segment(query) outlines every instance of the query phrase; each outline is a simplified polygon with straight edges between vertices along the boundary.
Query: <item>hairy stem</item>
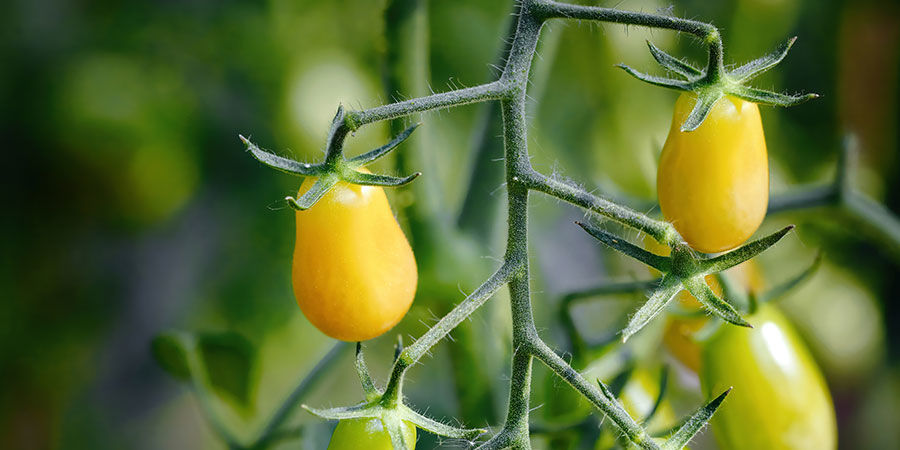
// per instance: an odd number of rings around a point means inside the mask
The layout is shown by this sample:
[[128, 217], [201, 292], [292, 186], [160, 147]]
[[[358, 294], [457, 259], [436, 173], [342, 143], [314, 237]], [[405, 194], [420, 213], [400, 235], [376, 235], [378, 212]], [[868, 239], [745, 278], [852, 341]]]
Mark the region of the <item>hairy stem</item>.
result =
[[661, 243], [669, 243], [678, 235], [669, 222], [652, 219], [645, 215], [629, 208], [594, 195], [580, 188], [569, 183], [551, 178], [536, 172], [527, 175], [526, 181], [529, 188], [552, 196], [615, 220], [621, 223], [646, 233]]
[[424, 334], [411, 345], [407, 347], [402, 351], [394, 365], [391, 376], [383, 396], [383, 403], [387, 405], [394, 405], [400, 399], [403, 376], [410, 366], [417, 362], [435, 345], [483, 304], [508, 281], [510, 276], [515, 270], [514, 265], [506, 262], [478, 288], [450, 312], [442, 318]]
[[490, 100], [497, 100], [505, 97], [508, 90], [504, 82], [498, 81], [488, 83], [468, 88], [434, 94], [424, 97], [407, 100], [360, 111], [352, 111], [347, 113], [345, 123], [351, 130], [370, 123], [403, 117], [414, 113], [434, 110]]

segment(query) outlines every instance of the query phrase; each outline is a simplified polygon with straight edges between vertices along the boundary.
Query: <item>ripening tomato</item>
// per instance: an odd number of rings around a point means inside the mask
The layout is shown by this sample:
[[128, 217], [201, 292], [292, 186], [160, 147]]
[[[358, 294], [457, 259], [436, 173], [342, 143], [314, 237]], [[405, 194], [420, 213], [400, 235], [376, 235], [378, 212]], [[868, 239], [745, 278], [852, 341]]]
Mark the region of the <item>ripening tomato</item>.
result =
[[[293, 258], [293, 288], [298, 305], [311, 323], [328, 336], [345, 341], [359, 341], [371, 339], [388, 331], [404, 317], [414, 299], [417, 283], [417, 267], [411, 247], [393, 215], [382, 187], [355, 185], [341, 182], [333, 188], [310, 209], [296, 212], [296, 240]], [[311, 187], [314, 180], [307, 177], [300, 189], [300, 195]]]
[[772, 304], [762, 304], [756, 313], [748, 318], [754, 329], [724, 325], [703, 345], [703, 366], [700, 372], [701, 385], [705, 395], [714, 397], [732, 385], [733, 390], [713, 417], [711, 423], [717, 440], [723, 449], [808, 449], [827, 450], [836, 448], [836, 429], [835, 416], [830, 394], [820, 371], [805, 345], [799, 338], [786, 318]]
[[734, 248], [748, 239], [760, 225], [767, 211], [769, 182], [766, 143], [757, 105], [728, 95], [718, 101], [702, 124], [695, 131], [683, 132], [679, 128], [693, 108], [695, 96], [691, 93], [684, 93], [676, 102], [672, 124], [660, 158], [657, 180], [658, 197], [663, 215], [692, 247], [703, 252], [721, 252]]
[[[361, 418], [357, 419], [347, 419], [339, 421], [328, 447], [328, 450], [358, 450], [362, 449], [373, 450], [393, 450], [390, 437], [381, 420], [377, 418]], [[402, 430], [408, 450], [414, 450], [416, 439], [416, 426], [404, 420]]]

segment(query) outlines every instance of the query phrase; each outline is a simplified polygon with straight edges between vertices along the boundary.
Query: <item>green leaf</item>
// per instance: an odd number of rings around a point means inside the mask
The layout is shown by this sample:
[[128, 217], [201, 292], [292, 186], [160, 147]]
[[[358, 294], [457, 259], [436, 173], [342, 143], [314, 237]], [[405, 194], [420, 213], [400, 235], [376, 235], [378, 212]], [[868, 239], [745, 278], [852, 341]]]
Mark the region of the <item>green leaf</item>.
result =
[[154, 359], [160, 367], [170, 375], [181, 381], [186, 381], [191, 378], [191, 374], [187, 359], [187, 351], [181, 336], [173, 333], [166, 333], [156, 336], [151, 343], [151, 352]]
[[202, 334], [197, 338], [196, 347], [206, 372], [206, 380], [215, 391], [235, 401], [241, 406], [249, 405], [251, 398], [251, 377], [256, 355], [253, 345], [241, 335], [233, 332], [225, 332], [212, 334]]
[[665, 450], [679, 450], [686, 446], [690, 441], [709, 421], [731, 390], [730, 388], [694, 413], [675, 433], [670, 436], [662, 447]]

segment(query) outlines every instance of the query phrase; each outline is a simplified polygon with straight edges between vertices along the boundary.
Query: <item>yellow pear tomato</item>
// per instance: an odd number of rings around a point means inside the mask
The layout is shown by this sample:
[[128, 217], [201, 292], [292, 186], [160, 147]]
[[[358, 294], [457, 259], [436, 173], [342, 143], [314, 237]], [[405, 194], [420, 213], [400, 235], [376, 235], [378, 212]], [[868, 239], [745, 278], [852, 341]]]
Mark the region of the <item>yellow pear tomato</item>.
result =
[[[345, 341], [361, 341], [377, 337], [395, 326], [404, 316], [410, 307], [415, 295], [417, 284], [417, 267], [411, 247], [393, 215], [382, 187], [356, 185], [340, 182], [310, 209], [296, 212], [296, 236], [292, 274], [295, 297], [302, 311], [312, 324], [328, 336]], [[306, 178], [299, 191], [300, 196], [314, 184], [314, 178]]]
[[660, 206], [664, 216], [693, 248], [708, 253], [725, 251], [736, 247], [748, 239], [760, 225], [767, 211], [769, 186], [767, 153], [763, 130], [757, 105], [731, 96], [724, 97], [718, 101], [702, 124], [695, 131], [683, 132], [679, 128], [694, 107], [695, 94], [683, 93], [676, 102], [672, 124], [660, 158], [657, 179], [657, 188]]
[[[338, 424], [329, 443], [328, 450], [394, 450], [390, 437], [381, 420], [377, 418], [342, 419]], [[404, 420], [402, 430], [407, 450], [414, 450], [416, 441], [416, 426]]]
[[730, 387], [734, 388], [711, 420], [713, 430], [721, 448], [730, 450], [759, 449], [785, 450], [800, 449], [835, 449], [837, 444], [835, 415], [830, 394], [820, 371], [807, 348], [797, 335], [788, 320], [772, 304], [764, 304], [747, 320], [753, 325], [752, 329], [724, 324], [703, 346], [703, 366], [700, 372], [701, 386], [706, 396], [716, 395]]

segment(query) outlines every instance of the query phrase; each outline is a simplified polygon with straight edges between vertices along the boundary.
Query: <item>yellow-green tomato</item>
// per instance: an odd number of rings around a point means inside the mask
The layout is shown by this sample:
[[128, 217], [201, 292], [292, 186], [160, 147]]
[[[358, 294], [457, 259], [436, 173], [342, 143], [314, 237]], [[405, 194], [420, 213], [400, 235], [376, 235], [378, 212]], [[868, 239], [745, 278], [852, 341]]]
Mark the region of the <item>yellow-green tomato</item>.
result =
[[[345, 341], [363, 341], [379, 336], [397, 324], [408, 311], [415, 295], [417, 283], [417, 267], [411, 247], [393, 215], [382, 187], [340, 183], [333, 188], [310, 209], [296, 212], [296, 236], [292, 274], [295, 297], [301, 309], [310, 322], [328, 336]], [[314, 180], [308, 177], [299, 189], [301, 195], [311, 187]]]
[[[342, 419], [338, 424], [329, 443], [328, 450], [394, 450], [391, 441], [390, 437], [381, 420], [377, 418]], [[416, 439], [416, 425], [403, 421], [402, 431], [408, 450], [414, 450]]]
[[836, 448], [836, 421], [831, 397], [820, 370], [807, 349], [785, 317], [773, 305], [763, 304], [757, 313], [747, 318], [754, 329], [725, 325], [704, 344], [700, 381], [705, 395], [710, 398], [733, 386], [733, 390], [713, 417], [711, 423], [720, 448], [732, 450], [768, 449], [777, 450], [810, 449], [827, 450]]
[[676, 102], [672, 124], [660, 158], [657, 179], [658, 198], [664, 216], [693, 248], [708, 253], [726, 251], [739, 245], [749, 238], [761, 224], [767, 210], [769, 186], [767, 153], [763, 130], [757, 105], [734, 97], [727, 96], [717, 101], [705, 121], [695, 131], [683, 132], [679, 128], [691, 111], [695, 102], [695, 94], [685, 93]]

